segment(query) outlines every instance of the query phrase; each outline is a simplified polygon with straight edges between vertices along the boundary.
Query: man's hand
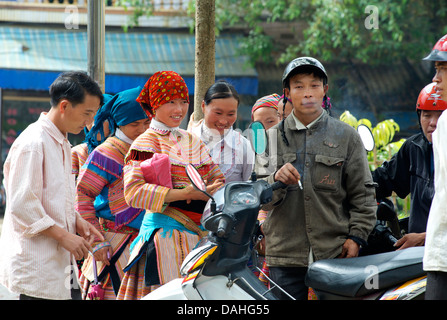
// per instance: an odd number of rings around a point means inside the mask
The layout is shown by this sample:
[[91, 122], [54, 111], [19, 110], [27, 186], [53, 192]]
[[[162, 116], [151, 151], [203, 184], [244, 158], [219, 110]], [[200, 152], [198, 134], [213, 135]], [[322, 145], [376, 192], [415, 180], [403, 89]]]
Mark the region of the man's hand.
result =
[[86, 240], [87, 240], [90, 245], [95, 241], [95, 239], [99, 238], [99, 241], [102, 242], [106, 240], [104, 238], [100, 231], [97, 230], [94, 226], [84, 219], [78, 215], [77, 214], [76, 221], [76, 232], [80, 235]]
[[42, 235], [47, 236], [55, 240], [65, 249], [70, 252], [74, 256], [77, 261], [83, 258], [87, 258], [89, 251], [93, 251], [90, 243], [82, 237], [75, 234], [71, 233], [60, 227], [56, 225], [54, 225], [46, 229], [41, 232]]
[[397, 241], [394, 245], [394, 246], [399, 248], [396, 250], [399, 250], [411, 247], [422, 246], [425, 244], [425, 239], [426, 233], [424, 232], [422, 233], [411, 233], [407, 234]]
[[274, 177], [275, 181], [280, 181], [288, 185], [294, 184], [298, 184], [299, 181], [301, 177], [298, 171], [292, 164], [288, 163], [284, 165], [276, 172]]
[[342, 249], [342, 253], [337, 257], [340, 258], [348, 258], [357, 257], [359, 253], [360, 248], [359, 244], [354, 241], [351, 239], [347, 239], [343, 245]]
[[89, 253], [93, 250], [92, 249], [91, 245], [83, 238], [75, 234], [69, 233], [67, 232], [66, 236], [62, 237], [60, 241], [59, 240], [60, 245], [72, 254], [76, 260], [79, 260], [83, 258], [87, 258]]

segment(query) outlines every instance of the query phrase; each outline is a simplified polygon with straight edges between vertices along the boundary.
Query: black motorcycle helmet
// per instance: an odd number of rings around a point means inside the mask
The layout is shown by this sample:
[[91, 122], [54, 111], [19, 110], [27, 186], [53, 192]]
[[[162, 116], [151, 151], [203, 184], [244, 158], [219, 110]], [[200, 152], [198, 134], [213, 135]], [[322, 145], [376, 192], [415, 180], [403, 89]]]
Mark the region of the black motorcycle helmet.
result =
[[[328, 81], [328, 76], [326, 71], [324, 67], [321, 62], [316, 59], [312, 57], [300, 57], [291, 61], [286, 67], [283, 74], [282, 79], [283, 93], [284, 101], [284, 107], [288, 99], [287, 99], [285, 92], [285, 88], [289, 88], [289, 82], [290, 78], [299, 73], [312, 73], [323, 80], [323, 85], [327, 85]], [[283, 140], [288, 147], [289, 144], [287, 138], [284, 131], [284, 120], [282, 120], [279, 125], [281, 132]], [[331, 105], [327, 96], [325, 95], [323, 102], [324, 106], [322, 107], [330, 114]]]
[[317, 59], [310, 57], [300, 57], [291, 61], [286, 67], [283, 74], [282, 79], [283, 89], [289, 87], [289, 79], [293, 76], [299, 72], [303, 72], [306, 69], [323, 79], [323, 83], [325, 86], [328, 82], [328, 78], [327, 73], [325, 69], [321, 63]]

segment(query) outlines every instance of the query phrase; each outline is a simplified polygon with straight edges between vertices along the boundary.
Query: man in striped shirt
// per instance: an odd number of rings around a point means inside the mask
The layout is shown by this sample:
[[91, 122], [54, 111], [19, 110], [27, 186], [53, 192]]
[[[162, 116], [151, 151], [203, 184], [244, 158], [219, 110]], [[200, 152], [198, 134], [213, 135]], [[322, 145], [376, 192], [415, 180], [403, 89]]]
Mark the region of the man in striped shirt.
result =
[[60, 75], [50, 87], [51, 109], [46, 113], [42, 113], [37, 121], [27, 127], [13, 143], [4, 165], [4, 182], [7, 198], [7, 204], [0, 241], [0, 282], [12, 292], [20, 294], [20, 299], [71, 299], [71, 275], [77, 276], [77, 272], [71, 272], [76, 266], [74, 259], [80, 259], [87, 256], [94, 236], [103, 237], [74, 210], [75, 190], [75, 182], [71, 167], [71, 147], [67, 137], [68, 133], [77, 134], [92, 120], [103, 100], [102, 92], [96, 82], [83, 72], [67, 72]]

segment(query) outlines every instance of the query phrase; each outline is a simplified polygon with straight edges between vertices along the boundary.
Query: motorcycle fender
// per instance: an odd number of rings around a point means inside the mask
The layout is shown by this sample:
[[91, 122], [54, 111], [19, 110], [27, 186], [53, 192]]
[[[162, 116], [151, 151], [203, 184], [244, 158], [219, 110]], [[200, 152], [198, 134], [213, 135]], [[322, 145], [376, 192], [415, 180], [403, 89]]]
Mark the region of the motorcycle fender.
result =
[[399, 286], [389, 290], [379, 299], [381, 300], [411, 300], [415, 299], [422, 294], [425, 294], [427, 276], [424, 276], [419, 278], [409, 281]]
[[202, 300], [202, 297], [198, 291], [197, 291], [195, 283], [198, 276], [199, 276], [200, 270], [198, 270], [190, 274], [183, 279], [182, 284], [182, 289], [185, 295], [188, 300]]
[[230, 285], [228, 278], [223, 276], [218, 276], [208, 277], [202, 275], [196, 279], [195, 284], [196, 289], [200, 295], [204, 300], [253, 300], [254, 298], [248, 294], [245, 290], [240, 287], [235, 283]]
[[187, 300], [186, 296], [184, 295], [182, 287], [182, 283], [183, 279], [179, 278], [173, 280], [158, 288], [142, 298], [141, 300]]

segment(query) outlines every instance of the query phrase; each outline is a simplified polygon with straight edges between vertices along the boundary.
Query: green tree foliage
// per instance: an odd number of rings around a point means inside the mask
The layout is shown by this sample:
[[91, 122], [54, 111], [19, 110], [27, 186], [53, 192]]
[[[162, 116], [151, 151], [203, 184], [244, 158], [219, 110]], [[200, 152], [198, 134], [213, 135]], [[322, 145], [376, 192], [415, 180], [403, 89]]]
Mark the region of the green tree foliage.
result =
[[[289, 0], [255, 0], [249, 1], [217, 0], [220, 6], [227, 7], [226, 3], [238, 3], [238, 9], [224, 14], [229, 17], [229, 24], [234, 23], [236, 15], [251, 28], [249, 40], [252, 44], [258, 41], [262, 44], [268, 42], [259, 23], [263, 18], [266, 22], [283, 21], [305, 21], [307, 26], [304, 30], [295, 30], [302, 33], [302, 39], [296, 44], [288, 46], [280, 55], [278, 61], [283, 62], [289, 61], [298, 55], [316, 55], [325, 61], [348, 59], [371, 63], [380, 63], [389, 62], [402, 57], [419, 60], [428, 52], [436, 41], [447, 32], [445, 21], [447, 7], [445, 1], [411, 0], [403, 0], [399, 1], [391, 0], [374, 1], [368, 0], [313, 0], [309, 1]], [[276, 51], [275, 43], [272, 39], [270, 46]], [[264, 4], [262, 12], [258, 7], [260, 3]]]
[[356, 129], [358, 125], [363, 124], [369, 127], [373, 135], [375, 143], [375, 149], [368, 153], [368, 160], [370, 163], [371, 170], [373, 170], [384, 161], [390, 159], [400, 148], [405, 141], [405, 139], [401, 139], [398, 141], [393, 142], [395, 135], [400, 129], [399, 125], [392, 119], [388, 119], [380, 122], [373, 128], [370, 120], [364, 118], [359, 120], [348, 111], [346, 111], [340, 116], [340, 120], [350, 125]]
[[[445, 21], [447, 14], [447, 1], [417, 0], [384, 0], [378, 1], [362, 0], [216, 0], [216, 27], [218, 31], [231, 27], [243, 27], [249, 30], [246, 39], [241, 45], [241, 53], [249, 55], [253, 64], [258, 61], [269, 62], [273, 59], [284, 64], [298, 55], [315, 55], [325, 61], [354, 60], [371, 63], [388, 63], [403, 57], [419, 60], [428, 53], [436, 41], [447, 32]], [[273, 22], [304, 22], [303, 30], [294, 30], [297, 34], [299, 41], [286, 47], [280, 44], [277, 40], [266, 34], [265, 29]], [[136, 8], [131, 26], [138, 23], [138, 17], [145, 14], [150, 14], [152, 10], [147, 10], [149, 1], [144, 0], [117, 1], [117, 5], [126, 5]], [[188, 13], [194, 18], [195, 1], [190, 0]]]

